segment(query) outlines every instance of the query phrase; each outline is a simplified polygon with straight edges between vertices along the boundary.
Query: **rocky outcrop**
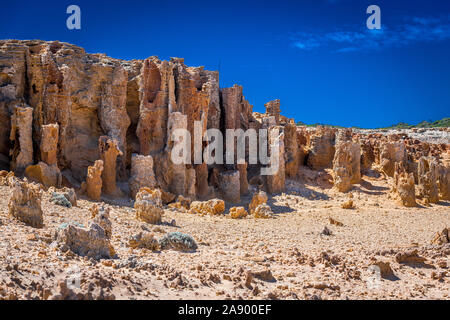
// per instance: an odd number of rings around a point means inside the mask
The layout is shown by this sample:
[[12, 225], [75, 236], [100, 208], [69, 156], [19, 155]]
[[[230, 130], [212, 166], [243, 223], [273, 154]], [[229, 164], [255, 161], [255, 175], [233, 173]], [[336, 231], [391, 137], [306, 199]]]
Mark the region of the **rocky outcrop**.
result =
[[316, 170], [330, 167], [332, 163], [334, 157], [335, 149], [334, 145], [335, 141], [335, 131], [327, 127], [321, 127], [319, 126], [316, 130], [314, 134], [310, 137], [307, 160], [307, 165], [311, 168]]
[[382, 144], [378, 162], [379, 162], [382, 173], [383, 171], [387, 176], [392, 177], [394, 176], [395, 168], [395, 163], [398, 162], [406, 164], [407, 158], [406, 150], [405, 146], [403, 142], [387, 142]]
[[32, 181], [42, 184], [45, 188], [54, 187], [61, 188], [62, 176], [57, 164], [58, 136], [59, 125], [55, 124], [41, 126], [41, 132], [42, 132], [40, 148], [41, 157], [42, 161], [35, 165], [28, 166], [25, 171], [25, 176]]
[[440, 199], [445, 200], [450, 200], [450, 167], [447, 167], [443, 165], [439, 165], [437, 169], [438, 175], [438, 182], [440, 195]]
[[159, 189], [142, 188], [137, 194], [134, 206], [136, 213], [136, 218], [147, 223], [153, 224], [157, 224], [161, 222], [161, 218], [164, 212], [162, 207], [161, 192]]
[[280, 111], [281, 113], [280, 106], [280, 100], [277, 99], [269, 102], [265, 104], [266, 111], [266, 115], [274, 117], [276, 125], [279, 125], [280, 123]]
[[229, 211], [230, 217], [233, 219], [238, 219], [245, 218], [248, 214], [244, 207], [231, 207]]
[[[154, 56], [141, 60], [126, 61], [110, 58], [102, 54], [88, 54], [81, 48], [67, 43], [38, 41], [0, 40], [0, 119], [4, 125], [0, 129], [0, 169], [12, 170], [18, 176], [25, 174], [28, 179], [42, 184], [45, 188], [67, 186], [87, 193], [89, 198], [99, 200], [102, 194], [111, 197], [123, 197], [128, 182], [131, 198], [143, 187], [160, 188], [163, 195], [172, 195], [163, 201], [168, 204], [180, 195], [193, 200], [208, 200], [219, 196], [230, 202], [237, 202], [255, 186], [271, 193], [279, 193], [285, 190], [286, 179], [299, 179], [308, 175], [308, 168], [300, 168], [305, 164], [314, 171], [333, 167], [333, 175], [337, 189], [346, 190], [359, 180], [358, 174], [361, 170], [370, 175], [377, 175], [379, 171], [394, 178], [396, 162], [405, 165], [407, 174], [412, 173], [420, 193], [427, 178], [419, 178], [419, 159], [424, 156], [434, 158], [440, 167], [436, 174], [437, 185], [442, 199], [448, 199], [448, 173], [448, 144], [430, 143], [416, 140], [403, 133], [391, 134], [341, 130], [336, 138], [336, 129], [320, 126], [316, 128], [296, 126], [295, 121], [280, 115], [280, 100], [274, 100], [265, 104], [266, 113], [253, 112], [253, 106], [245, 99], [242, 86], [237, 85], [220, 89], [218, 72], [186, 66], [182, 58], [172, 58], [165, 62]], [[197, 148], [201, 155], [214, 142], [201, 139], [208, 129], [218, 129], [237, 155], [238, 139], [227, 140], [226, 129], [254, 130], [261, 139], [260, 129], [279, 129], [279, 168], [267, 176], [259, 172], [269, 167], [270, 163], [253, 164], [249, 156], [250, 147], [257, 143], [246, 138], [244, 159], [238, 163], [236, 155], [233, 163], [199, 163]], [[191, 151], [183, 163], [172, 163], [175, 143], [171, 138], [176, 129], [186, 129], [190, 136], [185, 139]], [[267, 143], [268, 155], [273, 154], [273, 140]]]
[[418, 192], [419, 196], [429, 203], [435, 203], [439, 202], [439, 194], [437, 184], [437, 166], [434, 160], [426, 157], [419, 158], [418, 169]]
[[393, 190], [399, 200], [400, 204], [406, 207], [413, 207], [417, 205], [415, 199], [415, 188], [414, 177], [412, 173], [407, 173], [406, 169], [402, 163], [396, 163], [395, 166], [394, 181]]
[[199, 201], [195, 201], [190, 204], [190, 208], [189, 212], [190, 214], [209, 215], [215, 215], [222, 214], [225, 210], [225, 203], [223, 200], [217, 199], [213, 199], [203, 202]]
[[12, 188], [12, 195], [9, 201], [8, 207], [9, 209], [9, 214], [15, 218], [35, 228], [42, 228], [44, 224], [43, 213], [41, 206], [41, 202], [42, 194], [39, 186], [35, 184], [31, 184], [14, 179], [11, 186]]
[[333, 163], [333, 173], [334, 185], [337, 190], [341, 192], [348, 192], [351, 188], [352, 184], [358, 183], [361, 179], [360, 165], [361, 163], [361, 151], [359, 143], [351, 141], [351, 132], [349, 137], [342, 137], [338, 135]]
[[262, 204], [266, 204], [268, 200], [268, 198], [267, 194], [263, 191], [259, 191], [253, 195], [252, 199], [249, 205], [249, 209], [250, 214], [254, 215], [257, 207]]
[[59, 124], [51, 124], [49, 125], [42, 125], [42, 134], [40, 148], [41, 156], [41, 160], [47, 164], [51, 166], [53, 165], [57, 165], [57, 155], [59, 135]]
[[284, 128], [284, 136], [285, 158], [285, 172], [287, 177], [296, 179], [300, 166], [303, 165], [304, 159], [304, 152], [299, 140], [300, 140], [297, 136], [297, 126], [294, 124], [287, 124]]
[[105, 194], [110, 195], [117, 196], [121, 194], [116, 184], [116, 173], [117, 157], [123, 155], [119, 148], [117, 140], [110, 138], [106, 136], [99, 137], [99, 151], [102, 162], [103, 160], [102, 183], [102, 189]]
[[109, 207], [101, 206], [94, 204], [90, 209], [91, 214], [92, 222], [97, 224], [104, 229], [105, 233], [105, 236], [109, 239], [111, 238], [112, 234], [112, 223], [110, 219], [110, 211]]
[[88, 228], [86, 228], [79, 224], [72, 222], [61, 225], [56, 235], [56, 241], [60, 250], [64, 252], [69, 250], [81, 256], [86, 256], [95, 259], [109, 259], [115, 256], [115, 251], [108, 238], [105, 231], [101, 226], [94, 222], [92, 222]]
[[11, 129], [10, 138], [14, 145], [11, 152], [12, 158], [11, 165], [11, 169], [19, 174], [23, 173], [27, 166], [31, 165], [33, 162], [33, 147], [32, 132], [33, 110], [31, 107], [27, 106], [22, 107], [20, 106], [15, 106], [11, 121]]

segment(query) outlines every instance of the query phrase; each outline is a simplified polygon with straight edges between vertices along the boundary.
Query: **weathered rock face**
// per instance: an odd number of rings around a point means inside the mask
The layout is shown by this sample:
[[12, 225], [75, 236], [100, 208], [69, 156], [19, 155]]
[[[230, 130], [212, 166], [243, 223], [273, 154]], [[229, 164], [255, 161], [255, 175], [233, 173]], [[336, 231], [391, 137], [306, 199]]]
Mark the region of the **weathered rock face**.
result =
[[[266, 176], [267, 191], [272, 194], [280, 193], [285, 190], [285, 154], [284, 137], [284, 133], [279, 133], [281, 134], [277, 137], [271, 134], [269, 134], [269, 151], [274, 161], [274, 163], [269, 164], [274, 167], [275, 171], [270, 174]], [[278, 149], [278, 159], [276, 159], [275, 149]], [[270, 127], [268, 132], [270, 132], [276, 128]]]
[[12, 185], [12, 195], [9, 202], [9, 214], [19, 220], [33, 227], [38, 228], [42, 228], [44, 223], [43, 218], [43, 212], [41, 208], [41, 200], [42, 194], [38, 185], [31, 184], [14, 179]]
[[129, 182], [131, 194], [132, 198], [134, 198], [141, 188], [146, 187], [151, 189], [156, 186], [156, 181], [153, 169], [153, 158], [150, 156], [146, 156], [135, 154], [133, 153], [131, 163], [131, 176]]
[[284, 128], [284, 135], [285, 157], [285, 169], [286, 175], [290, 178], [296, 178], [299, 168], [303, 164], [304, 158], [303, 150], [299, 142], [297, 135], [297, 126], [294, 124], [287, 124]]
[[279, 125], [280, 123], [280, 100], [277, 99], [269, 102], [265, 104], [266, 110], [266, 115], [269, 116], [273, 116], [275, 119], [276, 125]]
[[374, 152], [373, 147], [370, 140], [364, 140], [366, 141], [361, 141], [361, 170], [366, 171], [370, 169], [375, 161], [375, 156]]
[[387, 142], [382, 144], [378, 162], [379, 162], [381, 169], [387, 176], [393, 177], [395, 170], [395, 163], [398, 162], [406, 164], [407, 158], [406, 150], [405, 146], [403, 142]]
[[342, 137], [346, 133], [340, 133], [337, 140], [335, 153], [333, 163], [333, 174], [334, 184], [337, 189], [342, 192], [348, 192], [351, 188], [352, 184], [358, 183], [361, 179], [360, 167], [361, 161], [361, 151], [359, 143], [351, 141], [351, 132], [350, 136]]
[[310, 138], [309, 145], [309, 149], [307, 161], [308, 166], [313, 169], [321, 169], [326, 168], [331, 166], [334, 157], [335, 149], [334, 145], [335, 139], [335, 133], [332, 129], [325, 127], [318, 127], [316, 131]]
[[[70, 169], [77, 180], [82, 181], [86, 174], [87, 168], [99, 157], [97, 143], [100, 135], [107, 135], [118, 140], [119, 146], [125, 148], [126, 142], [125, 135], [130, 121], [126, 112], [127, 82], [127, 75], [120, 61], [100, 54], [87, 54], [80, 48], [66, 43], [37, 41], [0, 41], [2, 74], [6, 71], [6, 78], [1, 80], [8, 83], [7, 89], [2, 90], [0, 99], [10, 108], [15, 103], [26, 103], [32, 110], [32, 130], [36, 145], [40, 147], [42, 126], [49, 124], [58, 124], [60, 131], [58, 163], [61, 170]], [[33, 164], [29, 156], [25, 158], [19, 156], [19, 168]], [[22, 155], [25, 151], [27, 144], [21, 144]], [[16, 170], [15, 159], [13, 156], [12, 168]]]
[[439, 202], [439, 196], [437, 184], [437, 166], [434, 160], [426, 157], [419, 158], [418, 171], [418, 192], [421, 197], [430, 203], [435, 203]]
[[57, 152], [58, 148], [59, 130], [59, 124], [51, 124], [47, 125], [42, 125], [42, 135], [40, 148], [41, 156], [41, 160], [47, 164], [51, 166], [52, 165], [57, 165]]
[[400, 204], [406, 207], [413, 207], [417, 205], [415, 199], [415, 188], [414, 177], [412, 173], [407, 173], [406, 169], [402, 163], [395, 163], [394, 183], [393, 190], [399, 199]]
[[[266, 103], [266, 114], [252, 112], [252, 105], [244, 98], [242, 86], [220, 89], [218, 72], [205, 70], [201, 67], [188, 67], [180, 57], [161, 62], [156, 56], [143, 60], [122, 61], [99, 54], [88, 54], [81, 48], [61, 42], [2, 40], [0, 44], [0, 119], [3, 125], [0, 129], [0, 169], [11, 170], [18, 176], [26, 175], [29, 179], [43, 184], [45, 188], [62, 185], [79, 189], [81, 181], [85, 180], [81, 188], [91, 199], [100, 200], [102, 193], [115, 197], [125, 196], [117, 187], [129, 183], [131, 196], [135, 196], [142, 187], [160, 188], [167, 204], [180, 195], [195, 200], [208, 200], [220, 195], [228, 201], [239, 202], [241, 196], [248, 192], [249, 182], [271, 193], [278, 193], [284, 191], [286, 178], [297, 179], [300, 167], [305, 163], [313, 170], [327, 169], [333, 165], [336, 185], [344, 191], [359, 181], [361, 168], [369, 174], [377, 174], [377, 170], [394, 177], [396, 162], [405, 165], [409, 178], [403, 173], [398, 174], [398, 185], [410, 188], [409, 173], [413, 173], [420, 194], [430, 202], [436, 201], [432, 179], [424, 164], [419, 171], [419, 160], [422, 156], [433, 157], [441, 165], [434, 175], [442, 200], [449, 197], [449, 182], [448, 167], [450, 156], [448, 144], [436, 144], [417, 141], [404, 134], [386, 135], [378, 133], [359, 136], [347, 130], [341, 130], [337, 138], [335, 129], [320, 127], [315, 129], [296, 126], [293, 120], [280, 115], [280, 101], [276, 100]], [[254, 129], [260, 135], [259, 129], [280, 128], [281, 138], [279, 170], [268, 176], [260, 175], [260, 169], [269, 165], [250, 163], [248, 142], [246, 143], [244, 163], [224, 164], [194, 164], [195, 146], [200, 146], [202, 153], [212, 141], [202, 141], [203, 135], [211, 128], [218, 130], [226, 137], [226, 129]], [[172, 162], [175, 144], [171, 138], [176, 129], [186, 129], [190, 135], [186, 142], [192, 151], [187, 156], [191, 162], [176, 164]], [[236, 155], [237, 140], [232, 143]], [[270, 140], [268, 150], [272, 153]]]
[[11, 132], [10, 139], [14, 142], [14, 146], [12, 150], [12, 158], [11, 169], [19, 173], [23, 173], [27, 166], [33, 164], [33, 148], [32, 131], [33, 109], [30, 107], [23, 107], [15, 106], [11, 121]]
[[119, 192], [116, 185], [116, 172], [117, 156], [123, 155], [119, 148], [117, 141], [106, 136], [99, 137], [99, 151], [101, 159], [103, 163], [104, 168], [102, 173], [103, 191], [105, 194], [118, 196]]
[[162, 151], [166, 143], [168, 110], [170, 104], [171, 108], [175, 103], [175, 82], [173, 74], [173, 65], [167, 62], [162, 63], [155, 57], [144, 60], [141, 72], [140, 93], [139, 120], [136, 133], [139, 139], [140, 145], [140, 152], [144, 155], [149, 155], [153, 152], [157, 152]]
[[89, 167], [88, 169], [88, 173], [86, 179], [86, 191], [89, 198], [93, 200], [100, 200], [101, 196], [102, 186], [102, 178], [101, 178], [104, 167], [103, 166], [103, 161], [101, 160], [97, 160], [94, 165]]
[[442, 166], [444, 165], [439, 165], [437, 171], [438, 169], [438, 183], [439, 187], [440, 197], [443, 200], [450, 200], [450, 167]]

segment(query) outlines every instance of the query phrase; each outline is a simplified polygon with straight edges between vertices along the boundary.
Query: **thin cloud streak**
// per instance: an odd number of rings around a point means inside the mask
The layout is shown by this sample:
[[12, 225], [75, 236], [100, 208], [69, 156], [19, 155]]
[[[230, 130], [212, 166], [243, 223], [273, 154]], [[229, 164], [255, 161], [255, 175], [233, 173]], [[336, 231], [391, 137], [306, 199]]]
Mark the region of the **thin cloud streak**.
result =
[[301, 50], [308, 51], [320, 48], [328, 48], [332, 51], [338, 53], [361, 51], [379, 50], [384, 48], [401, 47], [408, 46], [416, 43], [445, 41], [450, 40], [450, 16], [438, 18], [432, 17], [414, 17], [405, 19], [404, 23], [391, 28], [382, 25], [382, 30], [371, 30], [364, 28], [358, 31], [340, 30], [324, 33], [298, 32], [291, 36], [292, 45]]

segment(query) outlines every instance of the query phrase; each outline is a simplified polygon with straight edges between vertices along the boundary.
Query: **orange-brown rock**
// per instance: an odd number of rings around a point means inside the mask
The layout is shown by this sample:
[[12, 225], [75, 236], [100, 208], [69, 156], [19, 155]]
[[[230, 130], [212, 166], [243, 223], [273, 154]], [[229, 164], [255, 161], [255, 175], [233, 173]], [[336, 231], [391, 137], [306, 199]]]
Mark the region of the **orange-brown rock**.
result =
[[17, 180], [19, 179], [14, 179], [12, 186], [12, 195], [9, 201], [8, 208], [9, 206], [9, 214], [19, 220], [35, 228], [42, 228], [44, 224], [43, 212], [41, 208], [41, 203], [42, 193], [38, 185]]
[[348, 137], [340, 139], [338, 136], [333, 163], [333, 176], [335, 188], [341, 192], [348, 192], [351, 188], [352, 184], [358, 183], [361, 179], [360, 167], [361, 159], [361, 151], [359, 143], [353, 142]]
[[93, 200], [100, 200], [101, 196], [102, 186], [102, 180], [101, 176], [104, 169], [102, 160], [97, 160], [94, 165], [89, 167], [87, 176], [86, 181], [86, 191], [89, 198]]
[[102, 174], [102, 180], [103, 192], [108, 195], [114, 195], [116, 196], [120, 194], [120, 192], [116, 184], [116, 174], [117, 156], [124, 154], [119, 150], [117, 140], [105, 136], [99, 137], [99, 151], [101, 159], [103, 163], [104, 168]]
[[440, 195], [440, 199], [445, 200], [450, 200], [450, 166], [447, 167], [442, 165], [439, 165], [437, 171], [438, 169], [438, 182]]
[[308, 148], [307, 165], [311, 168], [316, 170], [330, 167], [332, 163], [334, 157], [335, 149], [334, 145], [335, 139], [335, 133], [333, 129], [327, 127], [323, 127], [319, 126], [314, 133], [311, 135]]
[[153, 169], [153, 160], [152, 156], [148, 156], [133, 154], [131, 162], [131, 176], [129, 180], [129, 184], [130, 188], [131, 196], [134, 199], [141, 188], [146, 187], [151, 189], [156, 186], [156, 181]]
[[36, 165], [32, 165], [27, 167], [25, 171], [25, 176], [30, 180], [39, 183], [41, 183], [45, 188], [54, 187], [60, 188], [62, 179], [61, 173], [59, 169], [56, 165], [49, 165], [43, 162], [40, 162]]
[[110, 211], [109, 207], [101, 206], [96, 205], [98, 204], [94, 204], [90, 209], [91, 214], [92, 222], [97, 224], [104, 229], [106, 237], [106, 238], [110, 239], [112, 235], [112, 223], [110, 219]]
[[190, 205], [189, 213], [191, 214], [208, 215], [217, 215], [223, 213], [225, 210], [225, 203], [223, 200], [217, 199], [211, 199], [211, 200], [200, 202], [202, 201], [193, 201]]
[[444, 228], [442, 232], [437, 232], [431, 242], [432, 244], [441, 245], [445, 244], [450, 243], [450, 233], [448, 228]]
[[240, 219], [246, 217], [248, 214], [244, 207], [231, 207], [229, 211], [230, 217], [233, 219]]
[[415, 190], [414, 177], [412, 173], [408, 173], [402, 163], [399, 162], [395, 164], [394, 183], [393, 190], [396, 195], [399, 199], [399, 201], [403, 206], [408, 207], [413, 207], [417, 205], [415, 199]]
[[[269, 151], [271, 155], [271, 161], [270, 166], [274, 171], [269, 173], [266, 177], [266, 181], [267, 191], [271, 194], [275, 194], [283, 192], [285, 189], [285, 177], [286, 173], [285, 168], [285, 152], [284, 137], [284, 133], [281, 132], [278, 136], [271, 134], [272, 130], [275, 130], [276, 127], [269, 127]], [[276, 150], [278, 150], [278, 157], [276, 157]]]
[[268, 198], [267, 194], [263, 191], [259, 191], [253, 195], [252, 199], [249, 205], [249, 209], [250, 214], [254, 215], [257, 207], [262, 204], [266, 204], [268, 200]]
[[297, 126], [294, 124], [287, 124], [284, 128], [284, 136], [285, 158], [285, 168], [286, 176], [290, 178], [296, 178], [297, 176], [300, 165], [303, 165], [304, 158], [303, 149], [299, 143], [297, 135]]
[[157, 224], [161, 222], [161, 218], [164, 212], [162, 205], [161, 195], [161, 191], [158, 189], [141, 188], [141, 189], [136, 196], [134, 206], [136, 213], [136, 218], [147, 223], [153, 224]]
[[266, 115], [269, 116], [273, 116], [275, 119], [276, 126], [280, 124], [280, 100], [276, 99], [265, 104], [266, 111]]
[[33, 164], [33, 147], [32, 132], [33, 110], [30, 106], [16, 106], [14, 109], [13, 115], [11, 119], [11, 128], [10, 139], [15, 144], [11, 152], [12, 159], [11, 164], [11, 169], [19, 174], [23, 173], [27, 166]]
[[437, 165], [435, 160], [425, 157], [419, 158], [418, 169], [418, 192], [419, 196], [425, 200], [430, 203], [435, 203], [439, 202], [439, 194], [437, 184]]
[[40, 143], [41, 160], [47, 164], [51, 166], [57, 164], [57, 152], [58, 148], [59, 130], [59, 124], [51, 124], [49, 125], [43, 125], [41, 129], [42, 130], [41, 145]]
[[406, 150], [405, 146], [403, 142], [387, 142], [381, 145], [381, 151], [379, 157], [379, 162], [381, 169], [387, 176], [392, 177], [394, 176], [395, 168], [395, 163], [398, 162], [406, 164], [407, 157]]

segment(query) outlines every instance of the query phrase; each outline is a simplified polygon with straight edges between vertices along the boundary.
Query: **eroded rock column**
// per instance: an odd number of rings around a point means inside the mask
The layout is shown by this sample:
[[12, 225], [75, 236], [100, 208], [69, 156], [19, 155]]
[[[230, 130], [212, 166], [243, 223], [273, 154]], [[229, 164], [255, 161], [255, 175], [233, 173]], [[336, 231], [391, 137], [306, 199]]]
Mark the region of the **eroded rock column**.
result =
[[11, 170], [18, 174], [22, 174], [26, 167], [33, 164], [33, 149], [32, 132], [33, 110], [31, 107], [24, 106], [26, 107], [15, 106], [11, 122], [11, 128], [10, 139], [15, 144], [11, 151], [12, 159], [11, 166]]
[[101, 159], [103, 163], [104, 168], [102, 173], [103, 189], [104, 193], [110, 195], [119, 195], [119, 191], [116, 185], [116, 170], [117, 156], [123, 155], [118, 146], [117, 140], [110, 138], [106, 136], [101, 136], [99, 139], [99, 151]]

